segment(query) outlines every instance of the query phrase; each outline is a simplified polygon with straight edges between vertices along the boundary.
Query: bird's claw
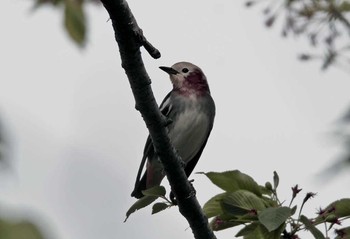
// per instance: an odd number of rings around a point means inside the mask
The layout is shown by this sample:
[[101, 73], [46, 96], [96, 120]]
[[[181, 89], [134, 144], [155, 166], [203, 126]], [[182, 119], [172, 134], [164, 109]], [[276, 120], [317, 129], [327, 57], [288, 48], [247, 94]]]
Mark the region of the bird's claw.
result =
[[191, 191], [187, 198], [186, 199], [193, 197], [196, 195], [196, 191], [192, 183], [193, 181], [194, 183], [194, 179], [190, 180], [189, 181], [189, 182], [191, 186]]
[[167, 117], [163, 115], [162, 116], [162, 120], [165, 127], [166, 127], [172, 123], [174, 121], [172, 119]]
[[[187, 197], [184, 199], [189, 199], [195, 196], [196, 196], [196, 191], [194, 187], [193, 186], [192, 182], [194, 182], [193, 178], [192, 180], [189, 180], [189, 182], [191, 186], [191, 191]], [[171, 201], [173, 205], [176, 205], [174, 206], [178, 205], [178, 204], [177, 200], [173, 192], [171, 191], [169, 195]]]

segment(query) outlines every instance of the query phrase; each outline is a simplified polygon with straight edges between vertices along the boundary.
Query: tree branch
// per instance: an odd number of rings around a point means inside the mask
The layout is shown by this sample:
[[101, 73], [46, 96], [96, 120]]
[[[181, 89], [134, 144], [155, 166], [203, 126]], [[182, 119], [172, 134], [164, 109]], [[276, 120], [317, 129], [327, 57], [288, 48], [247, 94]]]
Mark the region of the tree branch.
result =
[[150, 85], [151, 81], [146, 71], [141, 57], [140, 48], [142, 46], [155, 58], [161, 57], [159, 51], [150, 44], [144, 36], [128, 6], [127, 2], [123, 0], [100, 0], [108, 12], [114, 28], [116, 40], [118, 44], [123, 67], [129, 80], [136, 103], [136, 109], [139, 110], [147, 126], [156, 151], [163, 165], [167, 177], [171, 186], [171, 190], [175, 194], [181, 214], [186, 218], [196, 239], [211, 239], [216, 238], [209, 226], [208, 221], [201, 208], [196, 198], [194, 189], [188, 180], [181, 163], [182, 162], [171, 144], [166, 131], [164, 119], [159, 110]]

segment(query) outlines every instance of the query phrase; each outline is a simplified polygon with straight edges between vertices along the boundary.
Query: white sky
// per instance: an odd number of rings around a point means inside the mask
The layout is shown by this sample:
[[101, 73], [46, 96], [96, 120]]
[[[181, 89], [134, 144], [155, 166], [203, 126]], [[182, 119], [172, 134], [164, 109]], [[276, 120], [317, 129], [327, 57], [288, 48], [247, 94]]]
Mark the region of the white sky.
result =
[[[11, 154], [13, 169], [11, 175], [2, 175], [0, 183], [0, 208], [4, 211], [30, 214], [42, 219], [42, 223], [49, 226], [55, 238], [75, 239], [116, 238], [193, 238], [185, 220], [179, 214], [176, 207], [154, 216], [150, 216], [150, 208], [133, 214], [124, 224], [125, 212], [134, 201], [130, 196], [147, 134], [145, 126], [139, 113], [135, 111], [133, 98], [121, 64], [111, 25], [104, 8], [88, 6], [89, 40], [85, 50], [80, 50], [71, 43], [63, 31], [61, 13], [48, 7], [31, 12], [32, 1], [3, 0], [0, 15], [1, 42], [0, 47], [0, 116], [10, 138]], [[141, 1], [129, 0], [129, 4], [146, 36], [162, 53], [161, 60], [154, 60], [143, 52], [143, 58], [153, 82], [152, 87], [159, 103], [171, 87], [168, 77], [157, 67], [185, 60], [199, 65], [207, 75], [217, 108], [216, 120], [209, 142], [195, 171], [219, 171], [238, 169], [252, 176], [261, 184], [272, 179], [272, 173], [275, 169], [281, 177], [280, 200], [290, 200], [290, 187], [298, 183], [304, 190], [318, 192], [318, 196], [305, 209], [310, 214], [319, 206], [325, 206], [332, 201], [349, 195], [350, 178], [348, 174], [337, 177], [327, 184], [315, 183], [315, 175], [330, 164], [341, 153], [330, 133], [337, 119], [349, 105], [350, 75], [336, 68], [321, 73], [319, 63], [302, 63], [296, 60], [296, 54], [309, 47], [304, 41], [282, 40], [279, 29], [267, 30], [264, 26], [260, 7], [250, 10], [244, 9], [244, 1], [161, 1]], [[202, 204], [219, 191], [203, 176], [194, 175], [198, 198]], [[217, 233], [218, 238], [232, 238], [236, 230]]]

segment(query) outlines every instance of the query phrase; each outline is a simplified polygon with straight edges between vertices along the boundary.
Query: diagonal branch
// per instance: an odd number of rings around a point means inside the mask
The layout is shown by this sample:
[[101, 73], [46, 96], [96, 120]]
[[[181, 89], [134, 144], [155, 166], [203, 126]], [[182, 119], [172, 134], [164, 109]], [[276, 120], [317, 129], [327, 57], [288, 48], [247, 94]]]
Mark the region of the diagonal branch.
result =
[[129, 8], [127, 2], [123, 0], [100, 0], [108, 12], [114, 28], [116, 40], [118, 44], [123, 67], [129, 80], [136, 103], [136, 109], [139, 110], [147, 126], [156, 151], [163, 165], [173, 193], [175, 194], [181, 214], [186, 218], [196, 239], [212, 239], [216, 238], [209, 226], [208, 221], [201, 208], [196, 198], [194, 189], [187, 178], [181, 163], [181, 160], [172, 146], [168, 137], [165, 127], [165, 122], [159, 110], [150, 85], [151, 81], [146, 71], [141, 57], [140, 48], [142, 46], [155, 58], [161, 57], [159, 51], [150, 44], [144, 36]]

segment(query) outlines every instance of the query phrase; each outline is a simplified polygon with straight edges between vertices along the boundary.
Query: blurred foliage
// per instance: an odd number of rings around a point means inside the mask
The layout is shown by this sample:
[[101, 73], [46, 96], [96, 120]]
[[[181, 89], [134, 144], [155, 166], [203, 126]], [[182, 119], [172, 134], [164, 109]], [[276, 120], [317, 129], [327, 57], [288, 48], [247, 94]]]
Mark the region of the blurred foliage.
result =
[[259, 4], [263, 5], [263, 11], [265, 19], [265, 26], [272, 27], [278, 18], [282, 19], [282, 35], [286, 37], [291, 35], [296, 36], [302, 36], [307, 38], [311, 46], [315, 49], [315, 53], [303, 53], [299, 55], [299, 59], [305, 61], [316, 59], [322, 60], [322, 69], [326, 69], [332, 65], [336, 65], [349, 71], [350, 61], [350, 1], [348, 0], [260, 0], [247, 0], [245, 6], [250, 7]]
[[37, 226], [32, 223], [28, 221], [14, 222], [10, 222], [7, 220], [0, 219], [0, 239], [44, 239], [43, 235], [37, 227]]
[[86, 35], [86, 25], [85, 14], [84, 14], [81, 1], [69, 0], [67, 0], [63, 2], [65, 3], [64, 12], [65, 27], [67, 31], [70, 36], [77, 44], [81, 46], [85, 43]]
[[[246, 0], [246, 7], [258, 5], [262, 6], [266, 26], [271, 27], [276, 24], [277, 20], [280, 19], [282, 26], [282, 37], [294, 36], [306, 38], [312, 47], [311, 53], [304, 52], [299, 55], [299, 59], [303, 61], [316, 60], [321, 60], [322, 64], [321, 68], [325, 70], [332, 66], [340, 67], [344, 70], [350, 72], [350, 0], [256, 0]], [[330, 167], [320, 174], [324, 179], [328, 179], [345, 168], [348, 169], [350, 165], [350, 108], [343, 118], [341, 118], [337, 133], [339, 137], [344, 143], [345, 147], [345, 151], [340, 160], [335, 160]]]
[[8, 158], [9, 144], [6, 130], [2, 122], [0, 117], [0, 172], [1, 174], [2, 170], [8, 170], [10, 167]]
[[[349, 70], [350, 62], [350, 0], [254, 0], [246, 0], [246, 6], [251, 7], [257, 5], [263, 5], [263, 11], [265, 19], [265, 26], [272, 27], [278, 18], [283, 18], [282, 35], [286, 37], [291, 35], [298, 36], [306, 37], [315, 51], [308, 53], [304, 52], [299, 55], [299, 59], [303, 61], [316, 60], [314, 59], [322, 60], [322, 69], [327, 69], [330, 65], [335, 65]], [[64, 17], [64, 26], [71, 39], [79, 46], [84, 47], [87, 37], [87, 20], [85, 16], [84, 5], [87, 3], [94, 3], [100, 6], [100, 0], [35, 0], [35, 8], [47, 5], [50, 5], [62, 10]]]
[[5, 151], [4, 146], [5, 148], [4, 143], [4, 134], [3, 129], [0, 121], [0, 163], [3, 163], [4, 159], [4, 149]]
[[[15, 221], [10, 220], [6, 218], [0, 217], [0, 239], [43, 239], [45, 238], [37, 226], [31, 222], [27, 220]], [[0, 166], [5, 166], [0, 168], [0, 173], [4, 173], [5, 171], [10, 169], [7, 164], [9, 163], [7, 158], [6, 152], [8, 149], [8, 145], [7, 138], [5, 134], [4, 129], [0, 121]]]
[[[306, 231], [310, 234], [310, 238], [322, 239], [331, 238], [329, 234], [334, 234], [336, 239], [341, 239], [350, 238], [350, 227], [345, 226], [341, 227], [341, 223], [349, 222], [350, 216], [350, 198], [346, 198], [335, 201], [320, 209], [316, 212], [314, 217], [308, 217], [302, 214], [304, 206], [317, 194], [310, 192], [306, 193], [300, 205], [295, 204], [294, 201], [299, 196], [302, 189], [297, 185], [291, 188], [291, 198], [288, 205], [285, 200], [281, 201], [278, 196], [277, 189], [279, 185], [279, 178], [278, 173], [274, 172], [272, 183], [267, 181], [263, 186], [258, 184], [252, 177], [237, 170], [219, 173], [215, 172], [201, 173], [207, 176], [211, 182], [224, 191], [214, 196], [204, 204], [203, 210], [207, 217], [211, 219], [210, 226], [214, 231], [218, 231], [240, 226], [241, 228], [235, 236], [245, 239], [299, 239], [298, 233], [302, 231]], [[144, 197], [136, 201], [126, 213], [126, 219], [134, 212], [151, 204], [159, 198], [164, 201], [154, 203], [152, 207], [152, 214], [160, 212], [177, 204], [167, 198], [165, 188], [161, 186], [157, 186], [143, 191]]]
[[343, 157], [343, 161], [345, 161], [348, 167], [349, 165], [350, 167], [350, 106], [347, 111], [339, 121], [339, 126], [338, 133], [339, 135], [343, 140], [346, 151]]
[[338, 143], [343, 145], [343, 152], [339, 156], [337, 160], [333, 160], [329, 167], [325, 168], [320, 174], [319, 172], [318, 179], [322, 182], [327, 182], [336, 177], [333, 177], [342, 173], [348, 173], [350, 169], [350, 106], [343, 115], [336, 123], [336, 128], [334, 132]]
[[71, 39], [80, 47], [84, 47], [87, 39], [87, 20], [85, 16], [84, 4], [89, 3], [93, 3], [100, 4], [100, 0], [37, 0], [34, 6], [34, 10], [40, 7], [49, 5], [57, 8], [62, 10], [64, 18], [64, 26], [66, 31]]

